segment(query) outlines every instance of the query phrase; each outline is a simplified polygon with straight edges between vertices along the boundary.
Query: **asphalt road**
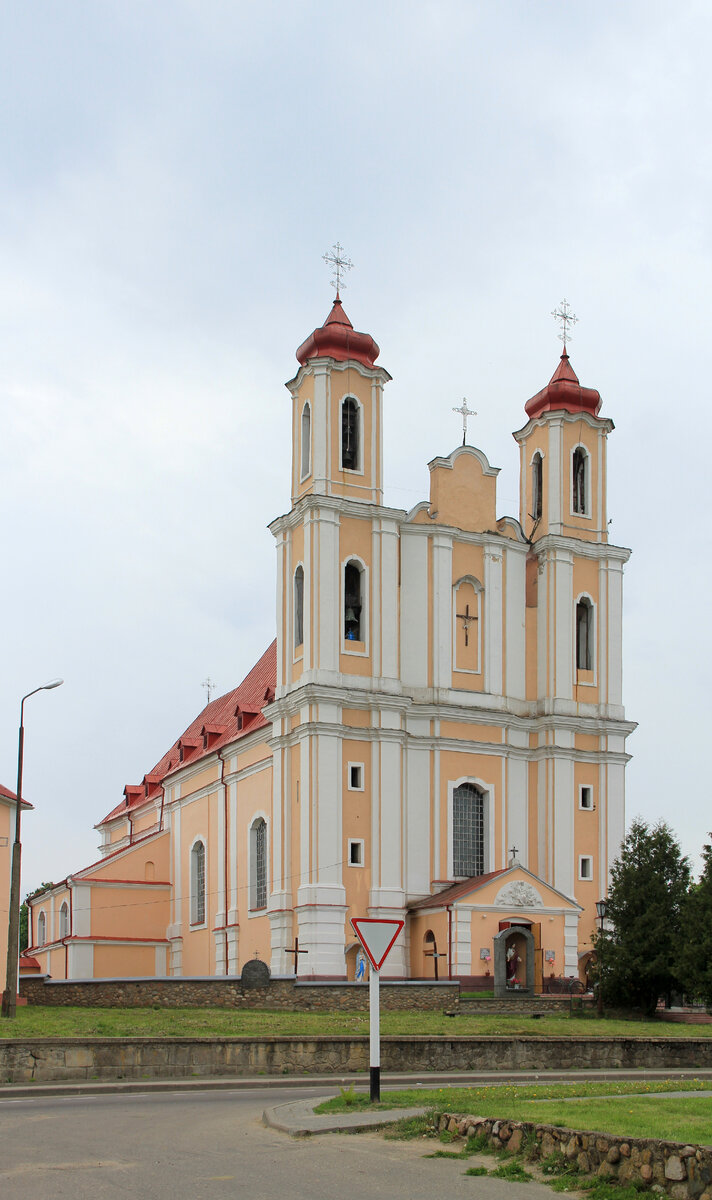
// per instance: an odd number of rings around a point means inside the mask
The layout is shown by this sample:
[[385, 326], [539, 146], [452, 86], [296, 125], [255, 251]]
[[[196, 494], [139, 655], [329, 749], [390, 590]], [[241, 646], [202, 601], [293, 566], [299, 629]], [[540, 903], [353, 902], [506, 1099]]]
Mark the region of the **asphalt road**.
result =
[[380, 1134], [331, 1134], [297, 1140], [261, 1124], [264, 1107], [326, 1093], [324, 1088], [299, 1090], [270, 1087], [244, 1091], [144, 1094], [0, 1100], [0, 1196], [5, 1200], [115, 1200], [129, 1196], [159, 1200], [220, 1200], [239, 1196], [243, 1200], [339, 1200], [346, 1196], [369, 1200], [403, 1197], [407, 1200], [433, 1200], [434, 1196], [447, 1195], [449, 1200], [543, 1200], [552, 1193], [541, 1185], [464, 1176], [465, 1163], [424, 1157], [436, 1142], [387, 1142]]

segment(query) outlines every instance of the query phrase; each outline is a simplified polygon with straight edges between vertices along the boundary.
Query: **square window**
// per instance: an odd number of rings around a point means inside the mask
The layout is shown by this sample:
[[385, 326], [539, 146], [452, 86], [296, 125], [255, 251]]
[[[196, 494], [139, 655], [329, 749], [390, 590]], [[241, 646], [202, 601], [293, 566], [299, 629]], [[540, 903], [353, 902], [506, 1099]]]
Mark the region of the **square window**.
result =
[[593, 810], [593, 790], [591, 786], [581, 786], [580, 791], [580, 809]]
[[350, 866], [363, 866], [363, 858], [364, 844], [363, 840], [350, 839], [348, 846], [348, 860]]
[[357, 763], [348, 763], [348, 789], [360, 791], [363, 790], [363, 764]]
[[593, 880], [593, 860], [591, 856], [581, 856], [579, 859], [579, 878], [582, 880]]

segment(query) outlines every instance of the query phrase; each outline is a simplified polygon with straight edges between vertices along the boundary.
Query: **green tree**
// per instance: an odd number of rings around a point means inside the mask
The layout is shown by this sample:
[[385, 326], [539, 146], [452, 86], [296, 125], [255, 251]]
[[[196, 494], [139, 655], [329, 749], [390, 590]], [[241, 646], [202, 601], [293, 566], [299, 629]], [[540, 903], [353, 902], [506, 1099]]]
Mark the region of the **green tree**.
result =
[[641, 819], [635, 819], [623, 843], [619, 858], [613, 863], [606, 916], [610, 928], [594, 937], [601, 973], [605, 1003], [640, 1009], [652, 1016], [659, 997], [680, 986], [682, 981], [683, 918], [691, 879], [689, 863], [671, 829], [663, 822], [651, 826]]
[[28, 893], [21, 905], [20, 910], [19, 943], [19, 948], [21, 954], [27, 949], [29, 942], [29, 901], [33, 898], [46, 890], [50, 889], [55, 885], [51, 882], [44, 882], [32, 892]]
[[702, 849], [703, 869], [699, 881], [691, 887], [685, 908], [685, 922], [684, 926], [685, 940], [682, 955], [682, 971], [684, 991], [689, 995], [703, 1000], [708, 1007], [712, 1007], [712, 845], [706, 844]]

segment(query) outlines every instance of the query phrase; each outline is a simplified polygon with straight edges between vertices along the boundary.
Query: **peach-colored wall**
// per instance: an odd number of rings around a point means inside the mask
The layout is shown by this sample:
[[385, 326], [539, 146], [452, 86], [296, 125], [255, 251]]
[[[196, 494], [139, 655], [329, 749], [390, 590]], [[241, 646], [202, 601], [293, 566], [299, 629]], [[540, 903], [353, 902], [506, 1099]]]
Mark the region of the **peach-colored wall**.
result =
[[[363, 489], [375, 486], [371, 471], [372, 409], [372, 381], [354, 370], [331, 372], [331, 451], [333, 490], [335, 494], [363, 499]], [[341, 401], [347, 395], [354, 395], [362, 404], [361, 447], [361, 462], [363, 474], [339, 470], [341, 434]]]
[[[344, 563], [352, 557], [359, 559], [366, 565], [367, 573], [366, 594], [362, 611], [362, 640], [367, 632], [368, 640], [349, 642], [345, 641], [343, 635], [343, 615], [341, 611], [343, 603], [343, 574], [340, 569], [339, 596], [339, 625], [341, 642], [340, 669], [346, 674], [366, 676], [372, 674], [371, 655], [374, 629], [372, 624], [381, 617], [374, 612], [372, 603], [373, 585], [371, 563], [371, 544], [372, 530], [371, 521], [342, 517], [340, 525], [340, 563]], [[364, 630], [363, 623], [364, 615], [366, 618]], [[362, 654], [354, 653], [358, 649]]]
[[496, 522], [496, 476], [485, 476], [479, 460], [472, 454], [459, 454], [454, 461], [452, 468], [436, 467], [431, 470], [431, 511], [436, 512], [438, 524], [474, 531], [494, 530]]
[[103, 885], [91, 887], [91, 935], [97, 937], [137, 937], [164, 938], [169, 918], [169, 890], [164, 887], [116, 886]]
[[94, 944], [94, 978], [130, 977], [155, 975], [155, 947], [140, 945]]
[[124, 853], [92, 868], [90, 876], [103, 879], [146, 880], [146, 864], [149, 860], [154, 863], [154, 879], [165, 881], [170, 879], [169, 864], [170, 834], [165, 831], [154, 838], [134, 845]]

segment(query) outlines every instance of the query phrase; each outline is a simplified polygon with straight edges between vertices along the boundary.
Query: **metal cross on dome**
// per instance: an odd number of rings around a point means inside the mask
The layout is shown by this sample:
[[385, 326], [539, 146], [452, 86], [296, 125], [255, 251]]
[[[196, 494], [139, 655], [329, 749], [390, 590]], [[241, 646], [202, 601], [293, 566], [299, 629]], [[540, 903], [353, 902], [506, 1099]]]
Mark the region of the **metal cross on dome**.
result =
[[463, 424], [463, 438], [462, 445], [466, 445], [467, 429], [467, 420], [468, 416], [474, 416], [478, 415], [475, 411], [468, 408], [466, 398], [463, 398], [462, 404], [459, 408], [454, 406], [452, 411], [461, 415]]
[[341, 288], [346, 286], [343, 279], [343, 272], [353, 269], [353, 264], [351, 260], [345, 256], [344, 249], [338, 241], [332, 248], [332, 252], [323, 255], [323, 261], [334, 268], [334, 274], [332, 278], [332, 283], [335, 288], [337, 298], [339, 297]]
[[563, 299], [560, 303], [559, 308], [552, 311], [551, 315], [561, 324], [561, 332], [557, 335], [564, 345], [564, 350], [571, 336], [569, 329], [569, 325], [573, 326], [578, 320], [577, 316], [571, 310], [567, 300]]

